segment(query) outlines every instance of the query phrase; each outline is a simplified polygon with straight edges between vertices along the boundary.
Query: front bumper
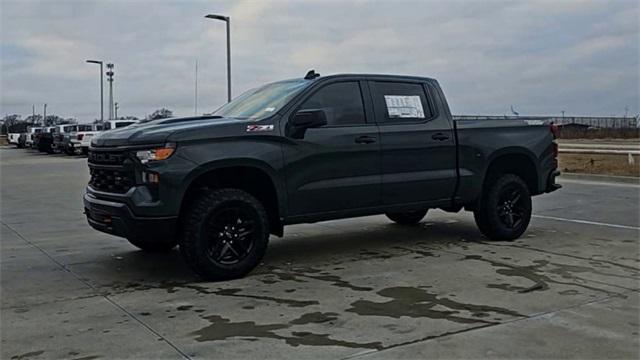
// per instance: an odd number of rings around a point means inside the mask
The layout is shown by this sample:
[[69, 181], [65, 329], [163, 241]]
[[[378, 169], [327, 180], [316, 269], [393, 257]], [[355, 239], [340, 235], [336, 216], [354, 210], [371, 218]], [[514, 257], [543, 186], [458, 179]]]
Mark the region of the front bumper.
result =
[[90, 226], [97, 230], [113, 235], [130, 239], [143, 239], [147, 241], [156, 241], [160, 242], [171, 241], [175, 238], [177, 225], [177, 217], [136, 217], [131, 210], [126, 204], [98, 199], [88, 193], [84, 195], [84, 203], [85, 215]]

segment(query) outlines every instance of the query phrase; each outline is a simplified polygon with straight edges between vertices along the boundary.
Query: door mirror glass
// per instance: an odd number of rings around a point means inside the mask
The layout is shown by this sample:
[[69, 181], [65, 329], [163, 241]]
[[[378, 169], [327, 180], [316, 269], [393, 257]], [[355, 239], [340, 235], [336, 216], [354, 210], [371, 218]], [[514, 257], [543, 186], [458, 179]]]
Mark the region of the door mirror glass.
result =
[[289, 122], [289, 132], [291, 137], [300, 139], [304, 137], [304, 134], [308, 128], [315, 128], [323, 126], [327, 124], [327, 120], [325, 112], [322, 110], [302, 110], [297, 112]]
[[303, 110], [297, 112], [292, 119], [291, 124], [296, 127], [307, 128], [318, 127], [323, 126], [327, 124], [326, 114], [325, 114], [324, 110]]

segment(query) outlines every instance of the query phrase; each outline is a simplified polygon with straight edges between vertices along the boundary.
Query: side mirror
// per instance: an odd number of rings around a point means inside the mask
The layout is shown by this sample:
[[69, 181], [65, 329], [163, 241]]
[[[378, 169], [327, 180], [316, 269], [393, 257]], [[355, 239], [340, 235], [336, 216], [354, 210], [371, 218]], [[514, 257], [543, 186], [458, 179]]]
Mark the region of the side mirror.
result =
[[308, 128], [319, 127], [327, 124], [326, 115], [324, 110], [302, 110], [295, 114], [291, 121], [292, 126], [300, 128]]
[[294, 115], [289, 122], [289, 134], [291, 137], [300, 139], [304, 137], [304, 134], [308, 128], [314, 128], [323, 126], [327, 124], [326, 115], [324, 110], [301, 110]]

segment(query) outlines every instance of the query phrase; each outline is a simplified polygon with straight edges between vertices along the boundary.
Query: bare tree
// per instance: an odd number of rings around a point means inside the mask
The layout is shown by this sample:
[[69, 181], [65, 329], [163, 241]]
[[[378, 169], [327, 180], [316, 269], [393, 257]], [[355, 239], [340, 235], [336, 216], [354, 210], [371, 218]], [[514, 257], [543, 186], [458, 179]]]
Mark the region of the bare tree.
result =
[[173, 112], [171, 110], [164, 108], [162, 108], [155, 111], [151, 114], [147, 116], [147, 119], [152, 120], [160, 119], [169, 118], [173, 116]]

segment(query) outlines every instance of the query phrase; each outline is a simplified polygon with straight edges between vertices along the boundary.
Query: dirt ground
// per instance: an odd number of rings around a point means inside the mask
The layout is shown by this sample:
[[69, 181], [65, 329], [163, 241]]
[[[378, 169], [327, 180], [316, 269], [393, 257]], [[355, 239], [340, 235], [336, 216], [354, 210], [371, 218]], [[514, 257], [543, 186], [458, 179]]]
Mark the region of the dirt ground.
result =
[[628, 155], [589, 154], [575, 153], [561, 153], [559, 156], [559, 167], [562, 172], [571, 173], [583, 173], [622, 176], [631, 176], [640, 177], [640, 156], [634, 155], [634, 164], [629, 164]]

